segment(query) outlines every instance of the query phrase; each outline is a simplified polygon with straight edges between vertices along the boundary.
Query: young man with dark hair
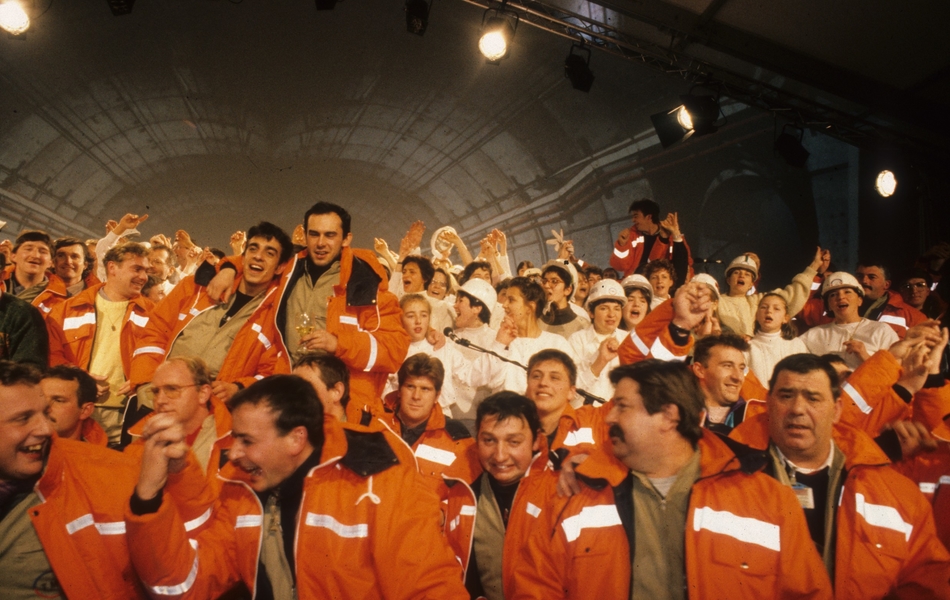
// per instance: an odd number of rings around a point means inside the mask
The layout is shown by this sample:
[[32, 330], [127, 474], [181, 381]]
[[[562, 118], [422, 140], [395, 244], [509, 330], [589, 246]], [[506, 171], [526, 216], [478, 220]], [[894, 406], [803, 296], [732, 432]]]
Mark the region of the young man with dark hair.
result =
[[135, 568], [153, 595], [172, 593], [187, 598], [214, 598], [243, 583], [255, 598], [399, 598], [422, 597], [460, 600], [468, 597], [461, 582], [461, 570], [439, 532], [439, 503], [412, 463], [402, 461], [388, 442], [385, 428], [349, 428], [335, 420], [324, 420], [322, 405], [310, 383], [292, 375], [275, 375], [250, 385], [231, 399], [234, 441], [229, 464], [222, 471], [223, 484], [208, 521], [192, 545], [176, 504], [162, 498], [176, 486], [174, 472], [195, 467], [181, 464], [187, 455], [181, 426], [166, 415], [157, 415], [146, 428], [142, 470], [126, 516], [130, 552]]
[[132, 385], [137, 389], [150, 381], [156, 369], [163, 361], [183, 356], [203, 358], [213, 376], [212, 390], [219, 400], [226, 401], [240, 389], [267, 375], [289, 371], [289, 365], [280, 359], [277, 341], [279, 335], [274, 326], [280, 277], [292, 255], [292, 244], [289, 237], [281, 228], [268, 222], [262, 222], [248, 229], [244, 256], [244, 271], [228, 301], [219, 305], [198, 282], [200, 273], [183, 278], [165, 299], [155, 307], [132, 361]]
[[331, 354], [321, 351], [314, 351], [302, 355], [294, 365], [293, 373], [311, 383], [323, 407], [324, 414], [332, 416], [342, 422], [347, 422], [346, 409], [349, 402], [349, 372], [342, 360]]
[[864, 259], [857, 265], [856, 276], [864, 291], [864, 298], [860, 310], [860, 315], [866, 319], [887, 323], [902, 340], [908, 329], [927, 319], [925, 315], [915, 308], [905, 303], [901, 295], [891, 289], [891, 275], [889, 270], [883, 262]]
[[659, 205], [652, 200], [645, 198], [631, 203], [629, 211], [633, 227], [621, 230], [614, 245], [613, 253], [610, 259], [610, 265], [621, 275], [621, 279], [635, 273], [641, 273], [649, 262], [661, 259], [671, 260], [682, 278], [677, 284], [685, 282], [689, 278], [692, 262], [689, 248], [679, 228], [678, 213], [671, 213], [661, 223]]
[[8, 292], [38, 308], [45, 320], [54, 307], [67, 299], [68, 291], [64, 282], [58, 275], [50, 272], [53, 261], [53, 244], [50, 237], [46, 232], [37, 230], [27, 230], [20, 233], [14, 244], [11, 265], [7, 267], [4, 276]]
[[108, 438], [104, 430], [92, 417], [98, 392], [95, 379], [78, 367], [67, 365], [58, 365], [46, 371], [41, 382], [41, 389], [49, 404], [47, 415], [54, 429], [59, 437], [104, 446], [108, 445]]
[[[387, 277], [374, 252], [351, 248], [350, 215], [343, 207], [319, 201], [305, 212], [305, 237], [307, 247], [295, 256], [280, 277], [274, 321], [277, 337], [268, 341], [278, 347], [284, 371], [301, 355], [309, 351], [323, 350], [334, 354], [343, 360], [351, 371], [351, 401], [347, 408], [349, 420], [359, 422], [364, 411], [381, 416], [384, 411], [380, 397], [389, 374], [395, 372], [405, 357], [409, 344], [409, 336], [402, 327], [398, 299], [388, 291]], [[210, 297], [228, 299], [236, 277], [247, 270], [238, 257], [221, 260], [219, 271], [208, 287]], [[298, 330], [298, 321], [305, 313], [312, 322], [312, 331]]]
[[5, 598], [67, 597], [74, 600], [99, 600], [103, 598], [143, 599], [147, 597], [132, 567], [125, 535], [123, 516], [128, 497], [134, 488], [137, 469], [132, 459], [110, 449], [55, 436], [46, 413], [49, 404], [40, 387], [42, 371], [31, 365], [0, 360], [0, 541], [0, 594]]
[[66, 288], [67, 297], [73, 297], [82, 291], [87, 287], [87, 283], [83, 277], [86, 263], [87, 253], [86, 245], [79, 239], [70, 237], [56, 239], [53, 245], [53, 270], [56, 276], [60, 278]]
[[703, 393], [706, 413], [705, 426], [719, 434], [726, 435], [745, 418], [747, 407], [746, 400], [740, 396], [747, 369], [746, 354], [749, 350], [749, 344], [740, 336], [733, 334], [722, 334], [715, 336], [708, 336], [697, 341], [694, 347], [691, 369], [696, 378]]
[[119, 445], [124, 414], [132, 388], [130, 384], [132, 359], [149, 319], [152, 303], [141, 295], [141, 290], [147, 280], [147, 249], [139, 243], [127, 242], [111, 247], [102, 259], [107, 272], [106, 282], [88, 288], [79, 294], [54, 307], [47, 321], [50, 340], [50, 361], [52, 365], [71, 364], [84, 369], [97, 380], [100, 396], [94, 416], [107, 432], [111, 445]]
[[776, 365], [769, 386], [767, 412], [748, 420], [734, 430], [730, 437], [757, 448], [768, 448], [767, 473], [798, 496], [813, 544], [824, 559], [824, 565], [834, 584], [835, 598], [844, 599], [897, 597], [950, 598], [950, 555], [937, 537], [932, 510], [916, 485], [890, 467], [887, 457], [868, 435], [838, 421], [842, 412], [837, 372], [824, 358], [809, 354], [797, 354], [785, 358]]
[[615, 369], [610, 376], [617, 389], [607, 419], [613, 449], [606, 455], [594, 453], [576, 467], [581, 491], [568, 498], [559, 498], [549, 485], [546, 494], [536, 496], [527, 513], [534, 523], [524, 553], [532, 559], [513, 559], [505, 587], [506, 600], [576, 598], [688, 599], [737, 598], [831, 598], [830, 584], [816, 552], [809, 546], [805, 521], [791, 491], [759, 472], [761, 453], [748, 454], [700, 426], [704, 406], [702, 393], [689, 369], [681, 363], [651, 360]]

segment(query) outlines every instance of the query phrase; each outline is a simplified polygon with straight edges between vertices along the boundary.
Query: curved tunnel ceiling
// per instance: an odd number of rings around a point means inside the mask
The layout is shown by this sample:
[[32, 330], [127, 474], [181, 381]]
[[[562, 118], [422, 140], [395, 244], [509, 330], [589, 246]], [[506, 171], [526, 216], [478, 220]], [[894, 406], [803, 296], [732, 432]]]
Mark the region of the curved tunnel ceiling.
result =
[[[143, 234], [186, 227], [200, 243], [224, 246], [230, 233], [264, 217], [290, 229], [317, 198], [340, 202], [353, 213], [356, 244], [371, 247], [373, 235], [382, 235], [395, 245], [412, 220], [424, 219], [430, 230], [453, 223], [472, 244], [492, 226], [516, 225], [517, 243], [540, 256], [548, 230], [574, 212], [596, 208], [582, 220], [602, 232], [590, 240], [605, 249], [593, 257], [605, 264], [611, 236], [625, 215], [629, 194], [612, 195], [613, 186], [638, 179], [643, 160], [660, 152], [648, 116], [677, 104], [688, 84], [608, 55], [595, 52], [591, 65], [597, 79], [589, 95], [573, 90], [562, 69], [570, 42], [530, 27], [519, 27], [510, 57], [499, 66], [485, 64], [475, 46], [483, 10], [456, 0], [436, 0], [424, 39], [407, 34], [401, 0], [345, 0], [332, 11], [316, 11], [312, 2], [142, 0], [128, 17], [111, 17], [105, 2], [57, 3], [35, 20], [25, 39], [0, 38], [0, 197], [7, 221], [88, 236], [99, 235], [105, 220], [130, 212], [151, 214]], [[772, 127], [768, 116], [733, 103], [730, 127], [750, 127], [762, 135]], [[635, 192], [650, 195], [649, 182], [641, 182]], [[48, 1], [36, 0], [33, 12], [42, 12]]]

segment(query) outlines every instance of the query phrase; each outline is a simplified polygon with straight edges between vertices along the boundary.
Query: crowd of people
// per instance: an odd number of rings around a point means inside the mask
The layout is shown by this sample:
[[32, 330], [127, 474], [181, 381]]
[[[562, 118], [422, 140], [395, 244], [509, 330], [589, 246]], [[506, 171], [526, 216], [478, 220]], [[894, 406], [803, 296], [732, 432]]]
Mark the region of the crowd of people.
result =
[[414, 222], [396, 247], [377, 237], [372, 250], [352, 247], [351, 215], [341, 206], [318, 201], [291, 234], [265, 220], [232, 235], [226, 250], [200, 246], [185, 230], [144, 238], [146, 215], [129, 214], [107, 224], [103, 239], [81, 240], [28, 229], [0, 248], [0, 598], [508, 599], [950, 598], [950, 398], [946, 287], [950, 246], [939, 245], [894, 277], [884, 262], [866, 258], [850, 273], [821, 248], [785, 288], [760, 291], [761, 260], [750, 251], [727, 263], [724, 281], [696, 271], [676, 212], [662, 219], [658, 203], [644, 198], [630, 205], [631, 226], [619, 232], [607, 269], [579, 260], [573, 242], [556, 235], [551, 261], [511, 265], [504, 231], [492, 230], [474, 256], [452, 226], [437, 229], [423, 253], [424, 223]]

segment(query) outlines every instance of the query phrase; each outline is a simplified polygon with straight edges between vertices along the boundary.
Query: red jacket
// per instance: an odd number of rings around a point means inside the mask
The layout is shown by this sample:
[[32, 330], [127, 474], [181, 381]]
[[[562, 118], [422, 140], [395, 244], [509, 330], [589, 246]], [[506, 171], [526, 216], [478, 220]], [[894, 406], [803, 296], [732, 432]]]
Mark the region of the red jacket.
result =
[[669, 299], [650, 312], [622, 342], [618, 350], [620, 365], [635, 363], [650, 358], [654, 358], [662, 360], [685, 360], [692, 348], [694, 339], [691, 333], [686, 345], [680, 346], [675, 344], [668, 328], [674, 317], [672, 299]]
[[43, 502], [28, 512], [55, 575], [66, 596], [72, 600], [115, 598], [129, 599], [146, 597], [129, 559], [123, 515], [138, 478], [138, 466], [136, 462], [118, 452], [91, 444], [53, 437], [45, 471], [34, 489]]
[[[749, 472], [751, 468], [738, 458], [716, 434], [706, 431], [698, 446], [701, 454], [701, 474], [691, 491], [685, 533], [686, 578], [690, 600], [713, 598], [831, 598], [831, 588], [826, 572], [808, 534], [804, 516], [793, 493], [763, 473]], [[581, 492], [567, 499], [558, 498], [549, 482], [546, 497], [536, 496], [525, 503], [527, 512], [535, 521], [525, 551], [533, 559], [514, 561], [504, 583], [506, 600], [575, 598], [612, 599], [630, 598], [633, 530], [632, 476], [627, 468], [612, 458], [608, 461], [586, 461], [576, 468], [583, 484]], [[553, 472], [545, 474], [551, 480]]]
[[[835, 599], [840, 600], [864, 600], [890, 597], [927, 599], [950, 598], [950, 555], [937, 537], [931, 508], [914, 483], [891, 468], [886, 456], [867, 434], [840, 422], [835, 428], [833, 439], [845, 456], [845, 478], [840, 492], [829, 490], [829, 494], [838, 494], [839, 499], [835, 519], [836, 534], [835, 563]], [[767, 413], [745, 422], [734, 430], [731, 437], [750, 446], [764, 448], [769, 445]]]
[[[622, 278], [634, 274], [641, 265], [645, 244], [645, 237], [637, 232], [637, 237], [631, 236], [625, 244], [621, 245], [615, 241], [613, 252], [609, 261], [610, 266], [622, 274]], [[662, 259], [673, 261], [674, 245], [670, 238], [664, 239], [657, 235], [646, 262]], [[686, 254], [686, 263], [690, 272], [693, 262], [688, 245], [684, 238], [683, 243]], [[691, 273], [679, 273], [680, 279], [688, 281], [691, 277]]]
[[[245, 387], [264, 377], [274, 374], [290, 372], [290, 364], [282, 354], [284, 350], [282, 345], [275, 343], [279, 337], [275, 324], [279, 283], [276, 278], [269, 287], [265, 298], [236, 334], [232, 344], [216, 377], [218, 381], [240, 384]], [[148, 324], [143, 332], [132, 358], [130, 381], [134, 388], [151, 380], [155, 371], [164, 360], [171, 346], [181, 332], [200, 314], [217, 305], [208, 295], [205, 288], [196, 284], [193, 275], [185, 278], [152, 310]]]
[[[71, 364], [87, 370], [90, 362], [97, 329], [97, 312], [95, 306], [96, 295], [104, 284], [99, 284], [55, 306], [46, 321], [50, 339], [50, 364], [53, 366], [61, 364]], [[137, 343], [149, 321], [149, 313], [153, 306], [152, 302], [142, 295], [129, 302], [122, 327], [119, 350], [126, 379], [130, 376], [132, 355], [137, 347]]]
[[[397, 372], [407, 354], [410, 339], [401, 322], [401, 311], [396, 296], [388, 291], [388, 278], [372, 251], [343, 247], [341, 255], [340, 283], [328, 301], [326, 324], [327, 331], [337, 336], [338, 344], [335, 354], [345, 362], [350, 371], [350, 399], [346, 410], [348, 422], [360, 422], [364, 407], [379, 418], [384, 415], [381, 397], [388, 375]], [[278, 309], [275, 314], [275, 326], [284, 372], [290, 372], [290, 358], [286, 348], [281, 325], [294, 317], [286, 315], [286, 306], [292, 286], [303, 274], [304, 261], [309, 260], [305, 249], [294, 257], [280, 278]], [[243, 264], [239, 256], [226, 259], [239, 268], [239, 275]]]
[[[295, 536], [296, 587], [300, 600], [329, 598], [352, 599], [376, 598], [397, 599], [423, 598], [468, 599], [461, 577], [462, 572], [439, 533], [439, 502], [412, 464], [401, 463], [387, 438], [390, 433], [382, 428], [349, 428], [332, 421], [324, 421], [326, 438], [320, 460], [304, 480], [304, 489]], [[255, 594], [264, 509], [240, 469], [228, 464], [220, 473], [223, 483], [210, 520], [197, 536], [195, 546], [189, 543], [183, 522], [173, 502], [163, 502], [157, 513], [138, 516], [126, 511], [130, 553], [139, 575], [156, 597], [216, 598], [241, 581]]]
[[[925, 315], [918, 310], [906, 304], [897, 292], [886, 290], [888, 298], [876, 320], [887, 323], [897, 334], [900, 339], [904, 338], [908, 329], [927, 319]], [[812, 327], [832, 322], [833, 318], [825, 312], [824, 301], [817, 292], [806, 304], [798, 316], [799, 321], [803, 322], [807, 327], [800, 328], [800, 334]]]
[[108, 446], [108, 437], [105, 431], [100, 424], [90, 417], [84, 420], [82, 426], [81, 435], [82, 441], [100, 446]]
[[[61, 278], [51, 272], [47, 272], [46, 276], [49, 282], [46, 288], [37, 295], [30, 303], [39, 309], [45, 320], [57, 303], [58, 304], [66, 300], [68, 296], [65, 284]], [[10, 287], [6, 284], [14, 275], [15, 265], [10, 265], [5, 268], [0, 276], [0, 290], [8, 292]]]

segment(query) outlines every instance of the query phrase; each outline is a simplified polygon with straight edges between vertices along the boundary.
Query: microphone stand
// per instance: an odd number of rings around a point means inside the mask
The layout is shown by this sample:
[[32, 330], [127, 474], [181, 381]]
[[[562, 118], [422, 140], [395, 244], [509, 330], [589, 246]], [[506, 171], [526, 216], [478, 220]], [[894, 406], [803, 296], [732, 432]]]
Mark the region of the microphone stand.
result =
[[[495, 357], [503, 361], [517, 366], [527, 371], [528, 367], [518, 362], [502, 356], [492, 350], [481, 347], [473, 343], [466, 339], [458, 337], [450, 327], [443, 330], [443, 334], [457, 344]], [[576, 388], [576, 393], [584, 398], [584, 405], [592, 405], [597, 402], [603, 404], [608, 401], [592, 394], [580, 388]]]

